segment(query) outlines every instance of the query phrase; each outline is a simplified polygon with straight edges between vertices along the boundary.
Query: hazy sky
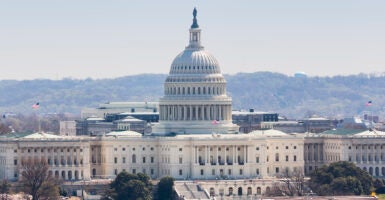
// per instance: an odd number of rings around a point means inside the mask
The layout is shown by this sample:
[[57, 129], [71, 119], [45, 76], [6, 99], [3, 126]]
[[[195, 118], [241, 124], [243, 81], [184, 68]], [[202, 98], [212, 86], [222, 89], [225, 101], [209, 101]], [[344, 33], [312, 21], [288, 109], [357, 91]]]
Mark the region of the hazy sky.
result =
[[202, 0], [196, 1], [167, 0], [159, 1], [135, 0], [0, 0], [0, 79], [29, 79], [42, 78], [59, 79], [68, 77], [75, 78], [108, 78], [145, 73], [168, 73], [170, 65], [175, 56], [184, 49], [188, 42], [188, 29], [192, 22], [192, 11], [195, 5], [198, 10], [198, 22], [202, 30], [202, 43], [219, 61], [223, 73], [230, 74], [241, 72], [274, 71], [290, 75], [301, 70], [310, 75], [324, 76], [379, 72], [385, 72], [385, 0], [379, 0], [247, 0], [230, 1], [224, 0]]

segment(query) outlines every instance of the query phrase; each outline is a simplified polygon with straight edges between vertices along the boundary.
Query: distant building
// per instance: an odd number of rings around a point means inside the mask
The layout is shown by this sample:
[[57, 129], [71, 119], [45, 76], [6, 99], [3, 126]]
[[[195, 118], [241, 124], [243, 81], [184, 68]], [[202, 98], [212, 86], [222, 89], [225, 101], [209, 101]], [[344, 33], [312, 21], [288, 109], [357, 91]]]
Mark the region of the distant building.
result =
[[239, 132], [243, 133], [247, 133], [251, 132], [255, 130], [259, 130], [262, 128], [261, 125], [264, 122], [277, 122], [278, 120], [278, 114], [276, 113], [260, 112], [255, 112], [254, 109], [250, 109], [248, 112], [244, 111], [232, 111], [232, 119], [234, 124], [237, 124], [240, 128], [239, 127]]
[[106, 121], [111, 122], [117, 120], [123, 119], [129, 117], [131, 117], [145, 121], [148, 123], [155, 123], [159, 122], [159, 112], [126, 112], [122, 113], [118, 113], [110, 114], [106, 114], [105, 119]]
[[157, 102], [107, 102], [109, 103], [100, 104], [98, 108], [86, 108], [82, 109], [81, 114], [81, 118], [83, 119], [91, 117], [95, 117], [104, 118], [109, 114], [130, 113], [157, 113], [158, 111], [159, 103]]
[[59, 135], [71, 136], [75, 136], [76, 134], [76, 122], [74, 121], [60, 121], [59, 127], [60, 125], [60, 131]]
[[127, 116], [127, 117], [120, 119], [112, 121], [108, 121], [102, 118], [92, 117], [86, 119], [76, 120], [76, 135], [85, 135], [94, 136], [103, 135], [112, 131], [120, 131], [129, 130], [144, 134], [150, 132], [149, 128], [146, 121]]

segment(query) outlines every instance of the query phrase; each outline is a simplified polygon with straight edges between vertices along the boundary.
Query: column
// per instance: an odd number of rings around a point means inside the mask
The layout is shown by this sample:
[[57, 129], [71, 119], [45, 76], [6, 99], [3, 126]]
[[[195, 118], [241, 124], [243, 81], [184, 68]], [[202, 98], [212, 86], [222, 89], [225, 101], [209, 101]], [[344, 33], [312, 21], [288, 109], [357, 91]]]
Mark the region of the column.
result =
[[188, 116], [189, 114], [188, 119], [190, 122], [192, 119], [192, 107], [190, 104], [189, 109], [189, 111]]
[[215, 161], [217, 164], [218, 165], [219, 165], [218, 160], [218, 146], [216, 146], [216, 156]]
[[198, 149], [196, 145], [195, 147], [195, 163], [198, 163], [198, 156], [199, 158], [198, 153]]
[[208, 156], [208, 147], [206, 144], [205, 149], [205, 159], [204, 163], [208, 163], [207, 154]]
[[222, 113], [222, 107], [220, 104], [218, 107], [218, 117], [221, 122], [223, 120]]
[[204, 113], [204, 105], [202, 105], [201, 108], [201, 120], [205, 120]]
[[235, 153], [236, 155], [236, 146], [235, 145], [231, 146], [233, 147], [233, 157], [232, 161], [233, 165], [235, 164], [236, 160]]
[[197, 121], [199, 119], [199, 115], [198, 117], [199, 113], [198, 112], [199, 106], [194, 106], [195, 108], [195, 120]]
[[227, 147], [225, 145], [224, 147], [224, 153], [225, 151], [224, 156], [224, 164], [225, 162], [227, 166], [227, 149], [226, 151]]
[[208, 156], [207, 163], [211, 162], [210, 161], [211, 151], [210, 153], [210, 148], [211, 147], [207, 146], [208, 150]]

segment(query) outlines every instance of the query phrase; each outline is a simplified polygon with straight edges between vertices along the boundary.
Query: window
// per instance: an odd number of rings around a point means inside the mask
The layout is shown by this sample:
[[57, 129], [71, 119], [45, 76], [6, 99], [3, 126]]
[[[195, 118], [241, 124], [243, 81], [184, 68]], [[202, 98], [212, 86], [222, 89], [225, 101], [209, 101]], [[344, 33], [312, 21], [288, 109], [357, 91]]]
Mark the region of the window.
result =
[[152, 175], [154, 175], [154, 169], [150, 169], [151, 176]]
[[240, 175], [243, 175], [243, 169], [240, 169], [239, 172]]
[[285, 149], [288, 149], [290, 147], [286, 146]]
[[275, 155], [275, 161], [278, 162], [279, 162], [279, 154], [277, 152]]
[[146, 157], [143, 157], [142, 159], [143, 163], [146, 163]]
[[17, 161], [19, 160], [15, 159], [14, 161], [14, 165], [17, 165], [18, 162]]
[[292, 148], [296, 149], [298, 147], [295, 146]]
[[259, 168], [256, 169], [256, 174], [259, 175], [260, 173]]
[[114, 157], [114, 163], [116, 164], [118, 159], [116, 158], [118, 157]]
[[179, 169], [179, 175], [183, 175], [182, 170], [183, 169]]
[[294, 155], [293, 160], [294, 161], [298, 160], [297, 159], [296, 155]]
[[202, 168], [200, 171], [201, 176], [202, 175], [204, 175], [204, 170]]
[[132, 163], [136, 163], [136, 155], [134, 155], [136, 154], [132, 155]]
[[279, 167], [276, 167], [275, 171], [277, 172], [275, 173], [279, 173]]
[[143, 147], [142, 150], [145, 151], [145, 147]]
[[290, 156], [286, 155], [286, 161], [289, 161], [289, 157]]
[[124, 156], [122, 159], [122, 163], [126, 163], [126, 158]]
[[183, 161], [181, 156], [180, 158], [179, 156], [179, 164], [182, 164], [182, 160]]
[[17, 149], [14, 149], [14, 153], [17, 153]]
[[182, 151], [182, 148], [179, 148], [179, 151]]
[[123, 148], [122, 147], [122, 151], [125, 151], [127, 149]]
[[152, 147], [149, 149], [152, 151], [155, 149]]
[[154, 163], [154, 157], [149, 158], [151, 159], [151, 163]]
[[259, 163], [259, 157], [256, 157], [256, 163]]
[[134, 174], [136, 174], [136, 169], [133, 169], [132, 172]]
[[232, 173], [231, 169], [228, 169], [228, 175], [231, 175]]
[[116, 168], [114, 171], [115, 176], [116, 175], [118, 174], [118, 170]]
[[215, 175], [215, 169], [212, 169], [212, 175]]
[[259, 147], [256, 147], [256, 150], [259, 151]]

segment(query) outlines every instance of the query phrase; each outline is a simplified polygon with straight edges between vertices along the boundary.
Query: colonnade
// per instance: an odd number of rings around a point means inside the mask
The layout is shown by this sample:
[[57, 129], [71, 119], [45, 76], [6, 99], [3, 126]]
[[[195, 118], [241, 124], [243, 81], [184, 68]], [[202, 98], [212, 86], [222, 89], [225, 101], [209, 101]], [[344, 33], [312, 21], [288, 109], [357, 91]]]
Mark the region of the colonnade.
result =
[[188, 121], [209, 120], [209, 121], [216, 120], [220, 121], [225, 120], [232, 120], [231, 113], [231, 105], [160, 105], [160, 120], [171, 121]]
[[222, 146], [218, 146], [200, 145], [200, 146], [194, 146], [193, 160], [195, 164], [206, 165], [220, 165], [231, 165], [236, 164], [243, 165], [248, 162], [248, 154], [249, 154], [247, 145], [236, 145]]

